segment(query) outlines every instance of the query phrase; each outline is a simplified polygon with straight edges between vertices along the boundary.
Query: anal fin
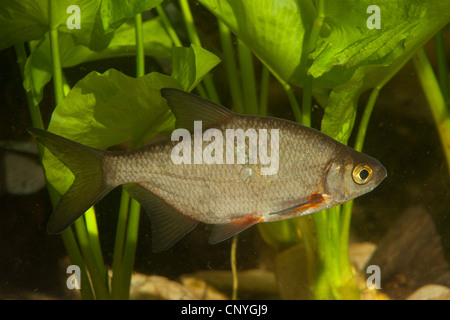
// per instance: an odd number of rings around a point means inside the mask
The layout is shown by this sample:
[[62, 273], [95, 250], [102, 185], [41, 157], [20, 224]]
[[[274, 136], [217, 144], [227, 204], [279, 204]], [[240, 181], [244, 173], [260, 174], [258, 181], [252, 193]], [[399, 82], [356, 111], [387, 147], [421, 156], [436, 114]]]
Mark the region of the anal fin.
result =
[[219, 224], [215, 225], [210, 237], [209, 242], [211, 244], [215, 244], [225, 240], [241, 232], [258, 223], [263, 221], [263, 217], [257, 217], [252, 213], [250, 216], [240, 219], [224, 224]]
[[130, 195], [142, 205], [149, 216], [151, 221], [152, 233], [152, 248], [153, 252], [158, 252], [167, 250], [193, 229], [199, 222], [188, 217], [175, 209], [163, 200], [139, 184], [127, 184], [126, 188]]

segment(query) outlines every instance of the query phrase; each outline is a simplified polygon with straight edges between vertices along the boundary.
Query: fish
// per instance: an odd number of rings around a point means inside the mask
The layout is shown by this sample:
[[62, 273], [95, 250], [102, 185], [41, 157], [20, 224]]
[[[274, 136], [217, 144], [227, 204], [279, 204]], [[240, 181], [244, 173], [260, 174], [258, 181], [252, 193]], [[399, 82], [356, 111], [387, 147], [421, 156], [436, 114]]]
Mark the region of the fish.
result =
[[[68, 191], [63, 195], [50, 216], [47, 228], [48, 234], [58, 234], [68, 227], [89, 208], [116, 187], [123, 185], [130, 195], [140, 203], [150, 218], [152, 235], [152, 251], [157, 252], [168, 250], [201, 222], [214, 225], [209, 242], [215, 244], [225, 240], [257, 224], [293, 218], [313, 213], [339, 205], [371, 191], [387, 176], [386, 168], [377, 160], [353, 149], [312, 128], [285, 119], [237, 114], [224, 107], [190, 93], [171, 88], [162, 88], [161, 93], [175, 117], [175, 129], [171, 136], [148, 144], [140, 148], [124, 151], [114, 151], [102, 150], [83, 145], [50, 132], [35, 128], [29, 129], [30, 134], [73, 172], [75, 179]], [[230, 130], [246, 133], [244, 146], [238, 145], [238, 138], [220, 144], [220, 134], [226, 137]], [[278, 166], [271, 172], [262, 173], [270, 164], [262, 161], [263, 150]], [[252, 150], [251, 140], [261, 144], [255, 160], [251, 154]], [[208, 154], [216, 160], [212, 163], [196, 159], [201, 153]], [[235, 161], [224, 163], [218, 158], [220, 154], [229, 156]], [[182, 153], [185, 161], [174, 161], [174, 157]], [[251, 133], [260, 133], [259, 140], [252, 140]], [[204, 139], [209, 129], [214, 138]], [[177, 130], [185, 135], [174, 135]], [[244, 155], [238, 162], [239, 152]], [[201, 129], [196, 126], [201, 120]], [[265, 135], [266, 141], [260, 138]]]

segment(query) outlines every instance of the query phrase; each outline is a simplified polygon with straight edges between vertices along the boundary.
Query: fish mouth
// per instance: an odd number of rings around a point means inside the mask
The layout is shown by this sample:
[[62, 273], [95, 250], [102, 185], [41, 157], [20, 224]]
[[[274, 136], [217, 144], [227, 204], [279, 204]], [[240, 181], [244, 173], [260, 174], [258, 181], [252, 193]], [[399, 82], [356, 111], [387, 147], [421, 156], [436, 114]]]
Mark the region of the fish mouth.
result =
[[375, 166], [375, 170], [374, 175], [376, 181], [375, 186], [377, 186], [388, 176], [387, 171], [387, 170], [379, 161], [375, 161], [377, 162], [377, 166]]

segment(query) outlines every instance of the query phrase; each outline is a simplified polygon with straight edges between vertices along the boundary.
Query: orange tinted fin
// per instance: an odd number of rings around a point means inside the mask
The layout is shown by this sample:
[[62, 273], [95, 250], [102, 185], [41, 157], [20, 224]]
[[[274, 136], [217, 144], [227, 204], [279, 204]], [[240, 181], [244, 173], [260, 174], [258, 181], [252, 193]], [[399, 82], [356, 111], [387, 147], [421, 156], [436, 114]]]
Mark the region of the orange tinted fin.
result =
[[316, 208], [323, 203], [326, 199], [322, 194], [312, 194], [307, 200], [287, 209], [271, 213], [270, 212], [271, 215], [276, 214], [283, 214], [297, 213], [312, 208]]
[[209, 242], [211, 244], [215, 244], [219, 242], [223, 241], [237, 234], [258, 223], [263, 221], [263, 217], [258, 217], [254, 214], [249, 215], [249, 216], [242, 219], [239, 219], [229, 223], [223, 224], [219, 224], [215, 225], [210, 237]]

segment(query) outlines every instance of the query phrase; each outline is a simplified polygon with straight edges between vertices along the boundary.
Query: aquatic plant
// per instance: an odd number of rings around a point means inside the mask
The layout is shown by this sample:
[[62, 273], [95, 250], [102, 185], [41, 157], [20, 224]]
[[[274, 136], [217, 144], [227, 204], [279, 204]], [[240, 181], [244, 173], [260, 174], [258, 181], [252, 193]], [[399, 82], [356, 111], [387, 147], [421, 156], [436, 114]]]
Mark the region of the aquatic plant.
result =
[[[364, 112], [357, 129], [355, 148], [361, 152], [370, 116], [380, 89], [412, 58], [433, 112], [450, 170], [450, 129], [448, 84], [446, 78], [445, 58], [439, 58], [440, 87], [421, 47], [450, 21], [450, 1], [424, 1], [416, 0], [379, 1], [375, 9], [370, 1], [282, 0], [199, 0], [217, 19], [222, 52], [216, 53], [223, 57], [234, 111], [241, 113], [264, 115], [268, 113], [268, 86], [271, 75], [277, 79], [287, 93], [295, 120], [310, 127], [313, 97], [324, 110], [320, 130], [346, 144], [355, 126], [356, 112]], [[15, 46], [27, 96], [33, 126], [45, 129], [39, 108], [45, 85], [53, 79], [55, 107], [47, 130], [91, 146], [104, 149], [131, 140], [131, 149], [144, 144], [159, 132], [173, 130], [174, 120], [159, 93], [160, 88], [173, 87], [189, 91], [195, 90], [204, 97], [221, 102], [210, 72], [221, 60], [203, 47], [194, 20], [187, 0], [174, 1], [179, 7], [190, 44], [184, 47], [160, 0], [131, 1], [99, 0], [0, 0], [0, 49]], [[259, 229], [264, 240], [279, 250], [297, 245], [300, 253], [307, 258], [296, 269], [306, 298], [358, 298], [359, 294], [348, 259], [348, 243], [352, 202], [340, 207], [292, 220], [260, 225]], [[133, 268], [139, 220], [139, 205], [123, 191], [120, 205], [112, 269], [112, 278], [110, 282], [103, 259], [94, 209], [92, 208], [70, 228], [61, 234], [72, 263], [81, 267], [82, 298], [127, 298]], [[62, 70], [85, 62], [129, 55], [136, 55], [136, 78], [130, 77], [112, 68], [102, 74], [92, 71], [70, 88]], [[53, 205], [72, 183], [74, 177], [57, 159], [40, 148]], [[172, 61], [171, 75], [154, 72], [145, 74], [144, 56]], [[366, 106], [357, 108], [359, 96], [370, 88], [372, 92]], [[258, 82], [254, 66], [256, 58], [262, 63], [261, 77]], [[442, 57], [444, 50], [439, 33], [437, 53]], [[142, 12], [157, 12], [149, 18], [143, 19]], [[301, 104], [297, 97], [298, 88], [302, 88]]]

